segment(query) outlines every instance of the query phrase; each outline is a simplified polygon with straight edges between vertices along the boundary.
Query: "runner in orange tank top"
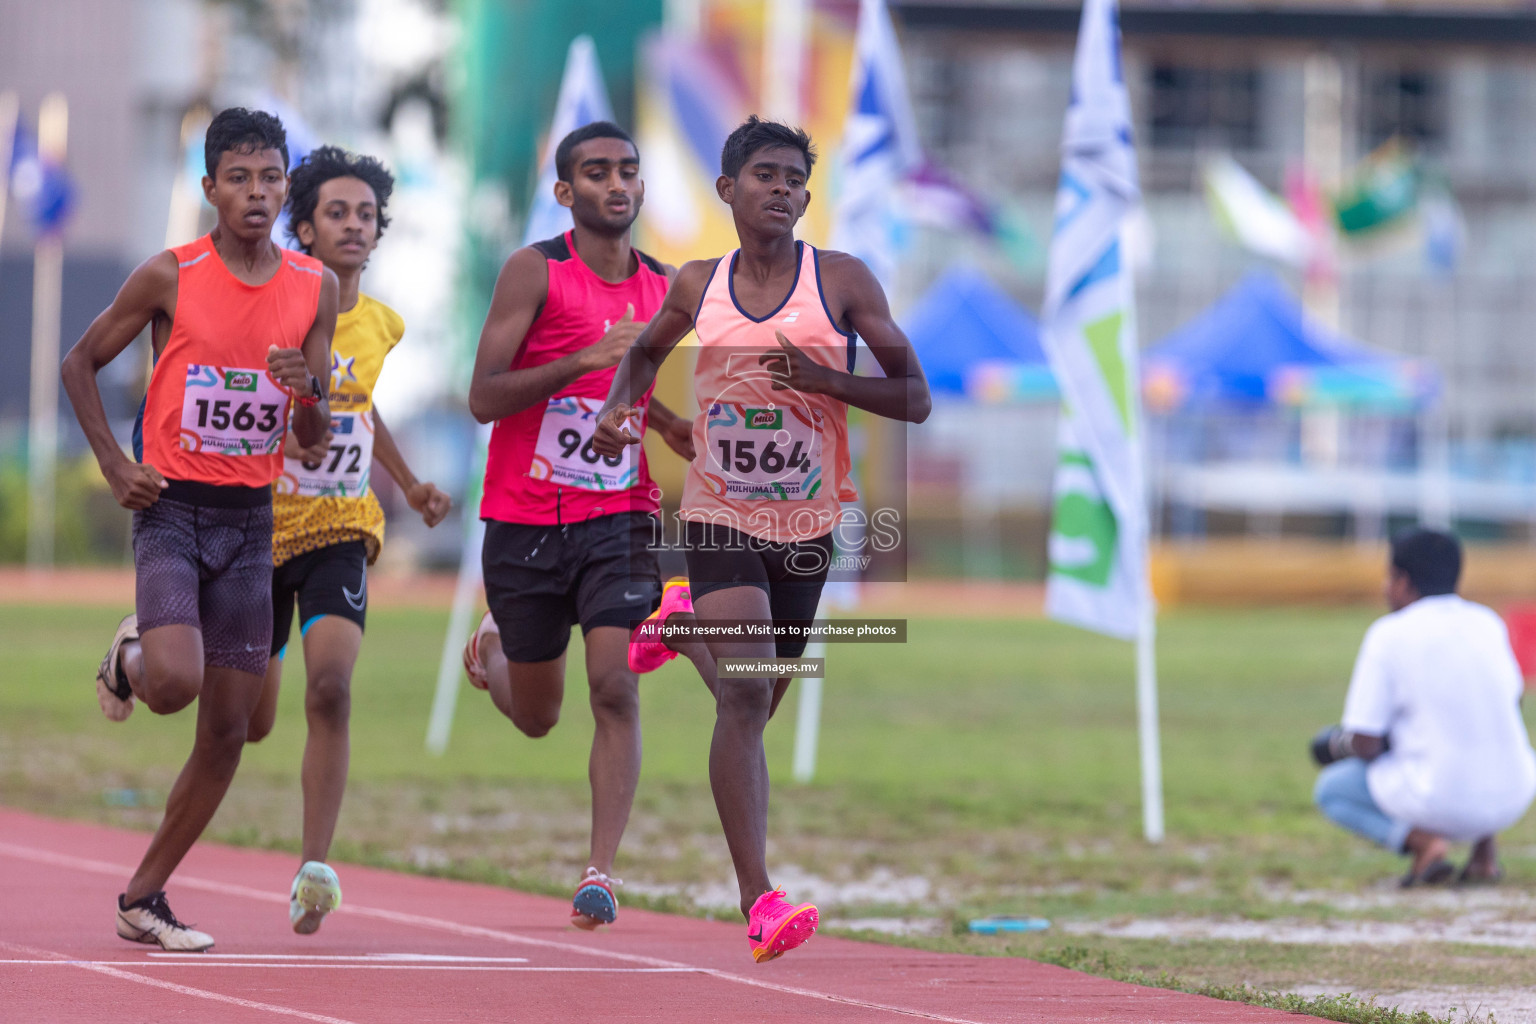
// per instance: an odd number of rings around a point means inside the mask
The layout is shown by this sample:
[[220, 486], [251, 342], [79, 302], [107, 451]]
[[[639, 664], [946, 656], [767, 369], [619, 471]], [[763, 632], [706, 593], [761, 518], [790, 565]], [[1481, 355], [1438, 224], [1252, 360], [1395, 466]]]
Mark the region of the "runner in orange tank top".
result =
[[[726, 140], [716, 192], [731, 209], [741, 248], [723, 258], [687, 263], [679, 272], [662, 306], [619, 365], [592, 447], [608, 457], [639, 441], [628, 428], [636, 399], [648, 389], [667, 354], [693, 328], [701, 345], [695, 383], [700, 414], [694, 425], [694, 457], [682, 500], [690, 583], [698, 619], [789, 622], [813, 620], [832, 554], [831, 535], [841, 503], [855, 494], [848, 477], [846, 411], [849, 405], [896, 421], [923, 422], [931, 406], [926, 380], [907, 339], [892, 319], [882, 288], [862, 261], [843, 253], [818, 251], [794, 238], [794, 228], [811, 199], [806, 184], [816, 155], [805, 132], [753, 116]], [[710, 781], [737, 876], [751, 951], [763, 963], [804, 942], [815, 930], [819, 913], [810, 903], [793, 905], [770, 882], [765, 859], [769, 784], [762, 734], [790, 678], [718, 676], [705, 678], [717, 698], [717, 719], [710, 752]], [[713, 658], [747, 658], [759, 662], [802, 655], [806, 642], [742, 639], [707, 643]], [[885, 375], [882, 379], [853, 376], [854, 336], [863, 336]]]
[[[131, 274], [109, 308], [98, 316], [63, 362], [62, 378], [77, 417], [119, 505], [132, 510], [137, 612], [124, 617], [96, 674], [97, 699], [108, 718], [121, 722], [140, 699], [156, 714], [171, 714], [198, 700], [196, 736], [190, 757], [167, 798], [164, 819], [115, 908], [119, 936], [177, 951], [206, 951], [215, 940], [177, 920], [165, 898], [167, 880], [215, 813], [233, 777], [263, 682], [271, 634], [271, 484], [282, 469], [282, 439], [289, 426], [304, 445], [322, 438], [330, 417], [321, 375], [328, 375], [329, 349], [337, 313], [338, 279], [315, 259], [279, 248], [269, 237], [286, 192], [287, 138], [278, 118], [234, 107], [214, 117], [206, 136], [204, 193], [219, 218], [210, 236], [153, 256]], [[155, 361], [130, 460], [107, 423], [97, 380], [99, 371], [122, 353], [147, 325], [151, 327]]]

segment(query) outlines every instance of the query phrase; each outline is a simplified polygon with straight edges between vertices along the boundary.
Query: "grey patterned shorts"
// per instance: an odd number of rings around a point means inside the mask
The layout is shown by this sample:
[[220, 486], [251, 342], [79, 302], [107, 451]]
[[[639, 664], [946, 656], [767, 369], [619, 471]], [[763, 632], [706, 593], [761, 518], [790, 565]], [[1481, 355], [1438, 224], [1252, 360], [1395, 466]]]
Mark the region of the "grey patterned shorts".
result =
[[267, 669], [272, 625], [272, 516], [270, 504], [247, 508], [206, 507], [162, 497], [154, 505], [133, 513], [133, 543], [136, 573], [136, 608], [140, 633], [165, 625], [190, 625], [202, 630], [205, 665], [262, 675]]

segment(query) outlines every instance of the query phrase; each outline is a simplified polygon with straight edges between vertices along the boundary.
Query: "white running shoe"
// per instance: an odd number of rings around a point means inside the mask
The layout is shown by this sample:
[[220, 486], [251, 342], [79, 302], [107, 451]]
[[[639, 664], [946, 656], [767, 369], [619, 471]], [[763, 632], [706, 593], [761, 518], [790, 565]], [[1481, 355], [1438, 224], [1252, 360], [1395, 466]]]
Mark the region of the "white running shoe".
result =
[[341, 905], [342, 895], [338, 877], [332, 869], [323, 862], [311, 861], [304, 863], [293, 881], [290, 896], [290, 919], [294, 932], [307, 935], [317, 931], [326, 915]]
[[96, 687], [99, 704], [104, 715], [110, 720], [116, 722], [124, 721], [132, 712], [135, 698], [119, 665], [119, 651], [124, 642], [139, 640], [135, 613], [130, 613], [121, 620], [110, 646], [98, 669], [96, 676]]
[[203, 952], [214, 946], [214, 938], [181, 922], [175, 917], [168, 905], [165, 893], [162, 889], [132, 904], [124, 904], [123, 895], [119, 897], [116, 918], [117, 934], [126, 940], [158, 945], [165, 950], [179, 952]]

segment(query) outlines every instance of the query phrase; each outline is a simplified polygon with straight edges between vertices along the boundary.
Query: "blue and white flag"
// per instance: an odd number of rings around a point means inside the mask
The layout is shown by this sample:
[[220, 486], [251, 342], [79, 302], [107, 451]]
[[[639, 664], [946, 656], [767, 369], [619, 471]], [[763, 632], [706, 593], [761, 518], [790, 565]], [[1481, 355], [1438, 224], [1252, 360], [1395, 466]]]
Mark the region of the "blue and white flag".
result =
[[922, 164], [923, 156], [915, 125], [897, 38], [884, 0], [861, 0], [851, 84], [850, 109], [844, 125], [840, 158], [840, 177], [829, 246], [860, 258], [874, 273], [883, 286], [890, 289], [894, 272], [899, 228], [894, 206], [899, 183]]
[[562, 234], [574, 225], [569, 209], [560, 205], [552, 193], [557, 179], [555, 156], [559, 142], [573, 130], [595, 121], [613, 119], [612, 110], [598, 63], [595, 45], [590, 36], [580, 35], [571, 42], [553, 118], [541, 161], [538, 181], [533, 194], [524, 234], [524, 245]]
[[1123, 254], [1122, 229], [1140, 197], [1127, 91], [1122, 75], [1117, 0], [1085, 0], [1073, 71], [1072, 97], [1065, 121], [1063, 155], [1042, 320], [1042, 343], [1063, 396], [1047, 595], [1047, 614], [1063, 621], [1125, 639], [1137, 636], [1152, 605], [1147, 572], [1148, 541], [1138, 363], [1132, 284]]

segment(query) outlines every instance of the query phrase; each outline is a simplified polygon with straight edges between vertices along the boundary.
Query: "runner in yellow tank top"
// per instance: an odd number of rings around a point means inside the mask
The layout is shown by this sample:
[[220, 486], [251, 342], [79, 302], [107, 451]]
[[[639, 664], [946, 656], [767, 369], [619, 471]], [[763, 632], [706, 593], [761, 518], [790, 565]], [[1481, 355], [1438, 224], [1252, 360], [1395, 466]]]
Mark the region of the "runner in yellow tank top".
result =
[[282, 473], [273, 488], [272, 637], [265, 686], [249, 726], [247, 742], [262, 740], [273, 727], [285, 653], [297, 603], [305, 652], [307, 741], [302, 770], [303, 812], [301, 863], [290, 890], [290, 921], [295, 932], [311, 935], [342, 899], [338, 878], [326, 863], [346, 783], [349, 755], [350, 682], [362, 639], [367, 603], [366, 570], [376, 560], [384, 535], [384, 514], [369, 484], [373, 462], [383, 465], [430, 528], [449, 512], [450, 498], [430, 483], [418, 482], [372, 404], [372, 393], [387, 354], [403, 337], [404, 323], [393, 310], [359, 291], [361, 272], [388, 222], [385, 212], [394, 179], [378, 160], [327, 146], [310, 153], [292, 172], [289, 194], [289, 232], [299, 247], [334, 271], [339, 282], [339, 313], [331, 351], [330, 428], [320, 443], [305, 449], [289, 434]]
[[[819, 252], [796, 241], [793, 231], [811, 199], [806, 186], [815, 155], [804, 131], [751, 117], [725, 142], [716, 192], [731, 209], [741, 248], [729, 258], [689, 262], [679, 271], [665, 301], [619, 366], [592, 447], [608, 457], [639, 441], [625, 426], [664, 358], [689, 330], [697, 327], [701, 348], [695, 383], [701, 411], [694, 434], [696, 455], [683, 498], [690, 582], [697, 618], [711, 620], [812, 620], [829, 565], [837, 497], [847, 494], [846, 410], [849, 405], [889, 418], [921, 423], [931, 409], [928, 387], [911, 345], [892, 319], [881, 287], [862, 261], [841, 252]], [[707, 678], [718, 704], [710, 757], [711, 784], [734, 865], [754, 960], [765, 963], [805, 941], [816, 928], [817, 910], [810, 904], [793, 905], [771, 885], [765, 859], [769, 781], [761, 734], [789, 683], [789, 678]], [[788, 659], [803, 654], [804, 642], [709, 641], [713, 658]], [[855, 377], [848, 353], [855, 333], [864, 337], [886, 377]]]

